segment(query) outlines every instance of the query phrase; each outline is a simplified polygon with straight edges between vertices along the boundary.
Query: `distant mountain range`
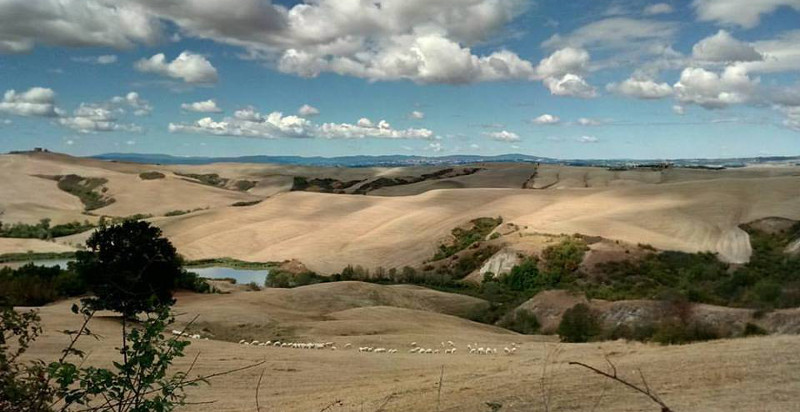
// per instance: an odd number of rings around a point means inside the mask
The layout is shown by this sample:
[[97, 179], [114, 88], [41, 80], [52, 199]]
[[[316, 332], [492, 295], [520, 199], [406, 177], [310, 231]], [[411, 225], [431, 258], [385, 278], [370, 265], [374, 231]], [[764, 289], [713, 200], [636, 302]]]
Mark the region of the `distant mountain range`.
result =
[[214, 163], [267, 163], [291, 165], [356, 167], [432, 165], [479, 163], [524, 162], [535, 162], [547, 164], [561, 164], [579, 166], [617, 167], [670, 164], [683, 167], [721, 168], [740, 167], [750, 164], [763, 164], [770, 163], [800, 165], [800, 156], [782, 156], [716, 159], [652, 159], [646, 160], [624, 159], [559, 159], [519, 154], [507, 154], [492, 156], [466, 155], [456, 155], [436, 157], [397, 155], [324, 157], [278, 156], [259, 155], [235, 157], [185, 157], [162, 154], [108, 153], [89, 157], [103, 160], [155, 164], [171, 164], [198, 165]]

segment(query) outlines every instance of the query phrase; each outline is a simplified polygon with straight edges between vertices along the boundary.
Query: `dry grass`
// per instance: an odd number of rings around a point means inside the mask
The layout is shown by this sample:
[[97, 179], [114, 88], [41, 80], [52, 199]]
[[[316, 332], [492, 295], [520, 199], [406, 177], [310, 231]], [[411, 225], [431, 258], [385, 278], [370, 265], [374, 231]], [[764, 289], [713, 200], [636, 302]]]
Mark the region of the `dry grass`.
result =
[[[553, 345], [547, 338], [516, 335], [436, 313], [381, 306], [349, 309], [314, 321], [303, 320], [304, 314], [294, 321], [298, 326], [310, 322], [328, 326], [308, 329], [303, 339], [335, 342], [339, 350], [314, 351], [267, 347], [253, 347], [212, 340], [192, 342], [186, 357], [175, 366], [184, 369], [198, 351], [201, 355], [193, 373], [208, 374], [267, 360], [259, 395], [260, 406], [266, 410], [295, 411], [318, 411], [338, 400], [342, 404], [331, 409], [345, 411], [407, 411], [434, 410], [439, 399], [441, 411], [487, 411], [487, 401], [502, 405], [504, 411], [544, 410], [543, 399], [548, 399], [550, 411], [596, 410], [601, 411], [634, 411], [655, 410], [646, 397], [609, 382], [578, 367], [567, 365], [570, 360], [605, 368], [605, 355], [615, 363], [621, 376], [636, 380], [640, 367], [652, 389], [674, 410], [733, 411], [794, 411], [800, 407], [800, 355], [797, 350], [799, 336], [778, 336], [716, 341], [691, 345], [666, 347], [636, 343], [613, 342]], [[186, 321], [198, 313], [209, 322], [239, 322], [239, 317], [270, 319], [278, 312], [284, 317], [316, 303], [277, 299], [265, 292], [240, 292], [207, 301], [208, 296], [180, 295], [176, 309]], [[254, 369], [213, 380], [211, 386], [191, 390], [191, 401], [217, 401], [213, 404], [191, 406], [187, 411], [249, 411], [255, 407], [254, 393], [262, 369]], [[69, 313], [69, 301], [41, 308], [47, 334], [33, 347], [30, 356], [48, 358], [57, 356], [67, 337], [54, 332], [78, 323], [81, 319]], [[86, 339], [81, 346], [90, 353], [88, 364], [107, 365], [113, 357], [116, 340], [105, 339], [98, 342]], [[482, 356], [466, 354], [465, 345], [472, 342], [502, 348], [513, 340], [521, 344], [517, 356]], [[418, 355], [405, 352], [411, 340], [432, 348], [442, 340], [453, 340], [461, 352], [454, 355]], [[347, 341], [353, 345], [377, 345], [402, 349], [398, 354], [368, 354], [342, 348]], [[99, 317], [92, 330], [108, 337], [117, 336], [119, 325], [115, 318]], [[438, 388], [442, 366], [444, 371], [441, 395]]]

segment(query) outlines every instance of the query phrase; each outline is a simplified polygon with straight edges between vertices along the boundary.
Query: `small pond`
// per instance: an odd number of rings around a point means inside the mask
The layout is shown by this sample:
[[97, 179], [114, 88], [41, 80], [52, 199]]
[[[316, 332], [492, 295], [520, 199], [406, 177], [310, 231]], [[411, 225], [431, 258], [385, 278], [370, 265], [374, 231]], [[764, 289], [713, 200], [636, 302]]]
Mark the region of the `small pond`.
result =
[[[191, 272], [197, 273], [200, 277], [212, 279], [217, 279], [230, 278], [235, 279], [237, 284], [247, 284], [253, 282], [263, 287], [270, 270], [255, 270], [237, 269], [225, 267], [212, 266], [210, 267], [199, 267], [195, 268], [189, 267], [186, 269]], [[32, 263], [39, 266], [58, 266], [62, 268], [66, 268], [71, 259], [54, 259], [52, 260], [35, 260], [23, 262], [16, 262], [0, 263], [0, 267], [5, 266], [13, 268], [17, 268], [28, 263]]]
[[214, 267], [192, 268], [191, 267], [186, 270], [196, 273], [203, 278], [216, 279], [230, 278], [235, 279], [237, 284], [247, 284], [254, 282], [260, 286], [264, 286], [269, 270], [254, 270], [236, 269], [224, 267]]

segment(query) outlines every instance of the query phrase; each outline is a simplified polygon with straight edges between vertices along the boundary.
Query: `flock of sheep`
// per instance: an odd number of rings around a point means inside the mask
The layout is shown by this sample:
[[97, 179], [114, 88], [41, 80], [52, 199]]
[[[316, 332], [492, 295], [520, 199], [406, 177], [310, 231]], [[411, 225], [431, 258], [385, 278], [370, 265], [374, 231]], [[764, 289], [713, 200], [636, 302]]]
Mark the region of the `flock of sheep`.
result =
[[190, 334], [184, 331], [176, 330], [172, 330], [172, 334], [176, 336], [180, 336], [189, 338], [194, 339], [199, 339], [208, 340], [208, 338], [206, 337], [201, 337], [201, 335], [197, 334]]
[[[272, 341], [261, 342], [257, 340], [248, 341], [243, 339], [237, 342], [242, 345], [255, 346], [266, 346], [299, 349], [321, 349], [338, 350], [333, 342], [311, 342], [307, 343]], [[440, 344], [443, 349], [433, 348], [425, 348], [420, 346], [415, 342], [410, 342], [408, 353], [427, 354], [455, 354], [457, 350], [455, 343], [451, 341], [447, 341]], [[487, 355], [494, 355], [498, 354], [497, 348], [483, 347], [475, 343], [467, 345], [468, 354]], [[393, 354], [398, 353], [398, 349], [379, 347], [363, 346], [358, 348], [358, 352], [365, 353], [382, 353]], [[504, 347], [505, 354], [512, 355], [516, 353], [518, 346], [516, 343], [512, 342], [510, 347]], [[173, 331], [173, 334], [194, 338], [200, 335], [188, 335], [179, 331]], [[346, 343], [343, 348], [348, 349], [352, 348], [351, 343]]]
[[[267, 346], [298, 349], [324, 349], [337, 350], [337, 348], [333, 342], [311, 342], [307, 343], [291, 342], [271, 341], [261, 342], [257, 340], [250, 341], [240, 340], [239, 344], [243, 345], [258, 346]], [[349, 344], [345, 346], [349, 348]]]

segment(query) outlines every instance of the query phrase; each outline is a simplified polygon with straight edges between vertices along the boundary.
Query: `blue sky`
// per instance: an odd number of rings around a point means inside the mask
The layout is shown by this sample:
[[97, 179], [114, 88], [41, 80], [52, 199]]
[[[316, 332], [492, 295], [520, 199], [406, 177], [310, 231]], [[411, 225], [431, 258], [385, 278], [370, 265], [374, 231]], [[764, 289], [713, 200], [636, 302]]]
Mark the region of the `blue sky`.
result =
[[78, 155], [112, 152], [166, 153], [176, 155], [283, 155], [422, 154], [426, 155], [519, 153], [564, 158], [646, 158], [721, 157], [800, 154], [800, 0], [590, 1], [454, 0], [322, 0], [299, 2], [184, 0], [128, 0], [113, 2], [102, 0], [0, 0], [0, 139], [1, 152], [38, 146]]

